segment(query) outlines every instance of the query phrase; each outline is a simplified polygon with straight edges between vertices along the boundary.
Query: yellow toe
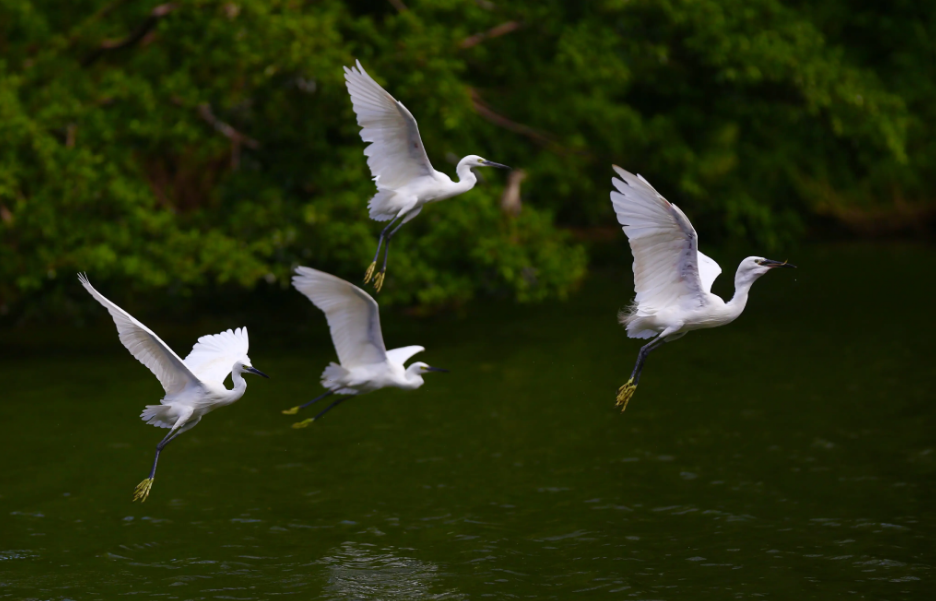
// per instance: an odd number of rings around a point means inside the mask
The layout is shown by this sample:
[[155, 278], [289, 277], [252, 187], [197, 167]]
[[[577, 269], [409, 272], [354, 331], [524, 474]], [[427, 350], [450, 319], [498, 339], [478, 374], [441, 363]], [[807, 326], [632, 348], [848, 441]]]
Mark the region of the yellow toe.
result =
[[616, 401], [616, 406], [620, 406], [622, 413], [626, 410], [627, 404], [634, 394], [637, 388], [635, 384], [633, 384], [633, 377], [627, 383], [620, 387]]
[[300, 429], [308, 427], [313, 421], [314, 423], [315, 418], [308, 418], [308, 419], [292, 424], [292, 428], [296, 429]]
[[135, 489], [133, 501], [137, 501], [144, 502], [147, 498], [153, 485], [154, 479], [149, 478], [142, 481]]
[[296, 406], [286, 410], [282, 410], [282, 414], [287, 415], [293, 415], [297, 414], [300, 408], [299, 406]]
[[365, 284], [369, 282], [373, 276], [376, 268], [376, 260], [370, 264], [370, 265], [366, 271], [364, 279]]
[[384, 272], [378, 272], [374, 279], [374, 285], [376, 292], [380, 292], [382, 288], [384, 282], [385, 274]]

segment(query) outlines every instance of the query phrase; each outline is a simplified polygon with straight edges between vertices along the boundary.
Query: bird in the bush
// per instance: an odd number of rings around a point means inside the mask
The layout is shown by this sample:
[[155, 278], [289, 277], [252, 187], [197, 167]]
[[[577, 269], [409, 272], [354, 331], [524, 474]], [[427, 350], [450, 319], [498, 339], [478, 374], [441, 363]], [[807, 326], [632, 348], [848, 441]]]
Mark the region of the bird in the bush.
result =
[[[454, 183], [448, 175], [433, 169], [423, 146], [416, 121], [408, 109], [382, 88], [362, 67], [359, 60], [355, 66], [344, 68], [347, 87], [361, 132], [362, 141], [370, 143], [364, 151], [378, 191], [369, 202], [370, 218], [377, 221], [391, 221], [380, 233], [376, 254], [365, 275], [365, 284], [373, 278], [375, 289], [379, 292], [384, 282], [390, 240], [400, 227], [417, 216], [425, 204], [443, 200], [471, 190], [478, 181], [472, 167], [493, 167], [510, 169], [506, 166], [471, 154], [460, 160], [455, 170], [460, 180]], [[383, 244], [384, 248], [383, 264], [379, 272], [374, 274]]]
[[[241, 373], [249, 373], [269, 377], [252, 366], [248, 355], [248, 335], [245, 327], [200, 337], [184, 361], [153, 332], [122, 309], [94, 289], [84, 274], [79, 274], [79, 280], [86, 290], [107, 309], [116, 324], [120, 340], [135, 358], [151, 370], [161, 383], [166, 393], [158, 405], [147, 405], [140, 417], [149, 424], [170, 430], [158, 444], [150, 475], [135, 488], [134, 500], [146, 501], [152, 487], [160, 453], [175, 438], [197, 425], [205, 414], [240, 400], [247, 387]], [[229, 373], [232, 377], [233, 389], [225, 389], [224, 381]]]
[[614, 189], [610, 195], [617, 218], [629, 240], [634, 258], [633, 266], [636, 296], [631, 307], [619, 314], [619, 321], [626, 327], [629, 338], [654, 339], [641, 348], [630, 380], [618, 389], [617, 404], [624, 410], [635, 391], [648, 354], [666, 342], [677, 340], [690, 331], [726, 325], [740, 316], [746, 305], [750, 288], [759, 277], [776, 268], [796, 267], [788, 263], [752, 256], [741, 261], [735, 276], [735, 294], [729, 302], [710, 292], [712, 284], [721, 271], [719, 264], [698, 250], [698, 236], [685, 214], [661, 195], [642, 177], [613, 165], [620, 178], [612, 178]]
[[[378, 305], [370, 295], [346, 281], [324, 272], [299, 266], [293, 279], [294, 287], [325, 313], [339, 361], [326, 366], [321, 378], [321, 385], [327, 389], [326, 393], [304, 404], [282, 411], [288, 415], [294, 415], [300, 410], [331, 395], [358, 395], [388, 387], [394, 387], [409, 390], [417, 389], [424, 384], [423, 375], [428, 372], [448, 372], [419, 361], [404, 367], [405, 361], [425, 349], [419, 345], [386, 350], [382, 336]], [[306, 427], [348, 398], [342, 396], [313, 417], [293, 424], [294, 429]]]

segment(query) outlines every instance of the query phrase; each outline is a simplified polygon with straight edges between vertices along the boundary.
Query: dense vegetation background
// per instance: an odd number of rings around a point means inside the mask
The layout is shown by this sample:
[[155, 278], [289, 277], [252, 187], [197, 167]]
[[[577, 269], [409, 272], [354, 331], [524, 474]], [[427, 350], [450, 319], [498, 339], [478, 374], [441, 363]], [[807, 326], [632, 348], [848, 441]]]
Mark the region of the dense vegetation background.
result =
[[28, 316], [67, 306], [79, 270], [125, 294], [167, 299], [252, 287], [263, 281], [286, 287], [291, 266], [305, 263], [358, 281], [372, 256], [379, 225], [367, 219], [366, 202], [374, 192], [341, 70], [356, 58], [415, 114], [435, 168], [452, 173], [456, 158], [472, 152], [526, 170], [522, 211], [516, 217], [500, 209], [506, 174], [485, 170], [483, 184], [461, 198], [428, 208], [400, 233], [381, 300], [429, 305], [466, 301], [481, 292], [507, 293], [525, 301], [566, 294], [584, 274], [587, 260], [581, 234], [615, 224], [608, 200], [612, 161], [644, 175], [691, 216], [706, 241], [747, 238], [766, 254], [800, 236], [811, 224], [835, 222], [862, 233], [925, 226], [933, 216], [936, 163], [936, 4], [901, 0], [885, 3], [855, 0], [529, 0], [509, 2], [482, 0], [181, 0], [169, 3], [117, 0], [0, 0], [0, 312]]

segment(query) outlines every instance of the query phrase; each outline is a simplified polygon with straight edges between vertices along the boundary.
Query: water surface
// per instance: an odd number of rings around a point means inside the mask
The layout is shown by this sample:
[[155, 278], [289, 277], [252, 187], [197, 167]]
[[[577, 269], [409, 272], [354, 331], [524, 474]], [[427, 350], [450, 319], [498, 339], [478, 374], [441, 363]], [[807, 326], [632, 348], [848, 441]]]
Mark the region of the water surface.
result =
[[[244, 399], [207, 417], [165, 450], [150, 500], [131, 504], [132, 488], [145, 477], [162, 431], [145, 425], [137, 414], [162, 396], [158, 382], [121, 347], [110, 322], [57, 332], [12, 330], [0, 333], [0, 424], [0, 598], [78, 600], [132, 595], [145, 599], [566, 599], [576, 597], [652, 599], [931, 598], [934, 574], [936, 452], [932, 318], [932, 284], [920, 280], [936, 261], [936, 250], [918, 247], [847, 246], [807, 249], [795, 258], [800, 270], [771, 273], [755, 286], [747, 312], [732, 326], [693, 334], [651, 355], [640, 388], [623, 416], [613, 408], [615, 388], [627, 379], [640, 343], [626, 339], [614, 316], [630, 300], [626, 270], [594, 275], [571, 301], [531, 307], [492, 302], [424, 320], [392, 312], [383, 316], [389, 346], [426, 345], [421, 359], [453, 371], [429, 376], [419, 392], [383, 391], [350, 401], [307, 430], [292, 430], [280, 410], [318, 395], [317, 376], [333, 356], [321, 315], [311, 305], [280, 311], [276, 319], [301, 323], [289, 336], [277, 336], [258, 314], [237, 322], [220, 316], [210, 326], [149, 323], [184, 355], [199, 334], [244, 324], [251, 327], [251, 357], [273, 380], [250, 379]], [[730, 277], [721, 276], [715, 291], [730, 294]], [[716, 257], [732, 267], [741, 256]]]

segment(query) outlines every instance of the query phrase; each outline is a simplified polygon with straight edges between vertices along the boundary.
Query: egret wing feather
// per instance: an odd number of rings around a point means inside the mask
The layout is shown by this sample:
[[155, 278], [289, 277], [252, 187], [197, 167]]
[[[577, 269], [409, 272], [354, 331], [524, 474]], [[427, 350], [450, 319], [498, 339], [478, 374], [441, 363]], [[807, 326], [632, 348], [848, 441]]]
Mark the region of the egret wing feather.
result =
[[722, 272], [722, 270], [716, 261], [699, 251], [698, 254], [698, 263], [699, 275], [703, 289], [707, 292], [711, 292], [712, 285], [715, 280]]
[[416, 178], [427, 176], [434, 177], [435, 172], [424, 149], [416, 120], [406, 107], [386, 92], [363, 68], [359, 60], [354, 67], [344, 67], [347, 87], [358, 123], [362, 129], [360, 133], [362, 140], [370, 143], [365, 150], [368, 165], [379, 189], [398, 189]]
[[184, 361], [191, 371], [202, 381], [208, 383], [223, 387], [224, 381], [232, 371], [233, 365], [240, 360], [247, 365], [251, 365], [247, 355], [249, 344], [247, 328], [239, 328], [235, 330], [229, 330], [213, 335], [207, 335], [200, 337]]
[[386, 362], [387, 353], [382, 337], [378, 306], [372, 297], [359, 288], [335, 276], [311, 268], [299, 266], [292, 280], [294, 287], [325, 313], [330, 329], [333, 342], [342, 367], [349, 369], [359, 366]]
[[79, 279], [84, 288], [101, 304], [107, 309], [116, 324], [120, 340], [135, 358], [152, 371], [162, 385], [167, 395], [176, 394], [190, 384], [199, 382], [199, 378], [194, 374], [170, 347], [148, 328], [93, 288], [85, 274], [79, 274]]
[[635, 301], [638, 313], [653, 313], [663, 309], [687, 304], [700, 306], [707, 302], [699, 272], [699, 257], [696, 232], [683, 212], [657, 192], [644, 178], [613, 166], [620, 178], [611, 179], [616, 191], [611, 191], [611, 199], [617, 218], [629, 240], [634, 257]]
[[415, 345], [413, 346], [409, 346], [388, 350], [387, 355], [388, 361], [402, 366], [406, 361], [416, 354], [425, 351], [424, 347]]

